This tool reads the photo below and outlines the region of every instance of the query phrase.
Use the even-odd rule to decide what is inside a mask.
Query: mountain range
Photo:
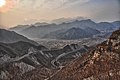
[[[41,71],[42,68],[49,69],[51,69],[50,70],[55,68],[55,69],[61,65],[63,65],[63,66],[70,62],[72,60],[79,56],[84,52],[86,52],[89,48],[82,46],[84,45],[79,45],[75,44],[67,45],[61,49],[59,49],[51,50],[42,45],[40,45],[33,41],[21,35],[20,35],[13,31],[9,31],[4,29],[1,29],[0,32],[1,37],[0,46],[0,79],[4,80],[6,79],[10,79],[14,78],[14,77],[19,75],[23,75],[23,74],[38,68],[39,67]]]
[[[104,80],[108,80],[110,79],[115,80],[119,80],[120,78],[120,30],[116,30],[118,31],[113,32],[109,39],[105,41],[100,44],[99,44],[94,48],[90,48],[92,49],[85,53],[81,56],[75,59],[65,66],[60,66],[58,70],[50,70],[45,68],[41,70],[41,68],[38,68],[26,73],[25,74],[16,76],[13,80],[45,80],[77,80],[98,80],[96,79]],[[41,72],[44,72],[42,75]],[[42,77],[43,76],[45,77]]]
[[[86,20],[84,19],[86,18],[82,17],[77,16],[79,17],[69,18],[59,18],[51,21],[51,23],[61,24],[64,23],[69,23],[77,20],[81,21],[79,20]]]
[[[106,32],[111,32],[119,28],[120,21],[110,22],[112,23],[108,22],[103,22],[97,23],[89,19],[85,19],[87,20],[76,20],[72,22],[57,24],[53,24],[55,23],[51,24],[43,23],[45,25],[35,25],[37,24],[28,25],[27,28],[25,24],[25,26],[23,25],[21,25],[21,30],[20,27],[15,27],[10,29],[10,30],[15,31],[18,33],[30,38],[41,38],[39,39],[43,38],[41,39],[46,38],[53,38],[60,39],[58,38],[65,39],[61,37],[58,35],[60,34],[64,36],[63,32],[64,33],[66,33],[68,31],[73,31],[73,30],[70,29],[78,28],[82,29],[91,28],[95,30],[96,31],[98,30],[99,31],[103,33],[103,32],[108,33]],[[71,36],[72,35],[68,34],[69,35],[68,38],[68,40],[70,36],[71,38]],[[85,35],[89,35],[87,32]],[[74,31],[77,32],[76,35],[77,33],[78,35],[78,31]],[[85,33],[81,33],[79,34],[84,34]],[[74,34],[74,33],[70,32],[70,33]],[[91,33],[93,34],[96,32]],[[88,38],[85,36],[84,36],[84,37]],[[22,28],[25,27],[24,29]],[[56,33],[57,31],[57,35]],[[57,36],[59,37],[56,37]]]
[[[57,80],[55,79],[62,80],[73,80],[94,79],[107,80],[111,78],[113,80],[119,80],[120,72],[120,53],[120,30],[114,31],[116,32],[111,32],[119,28],[119,21],[114,22],[112,23],[104,22],[96,23],[89,19],[87,20],[75,21],[67,23],[57,24],[37,23],[33,25],[29,25],[21,26],[10,29],[11,30],[15,30],[16,32],[3,29],[0,29],[0,79],[3,80]],[[71,43],[72,44],[68,44],[61,48],[50,49],[27,38],[45,38],[69,40],[81,39],[81,42],[79,42],[75,44]],[[96,45],[98,42],[96,41],[103,41],[99,39],[101,39],[111,34],[112,33],[112,34],[108,39],[100,44]],[[90,46],[85,44],[87,44],[87,42],[95,45]],[[23,36],[24,33],[27,37]]]
[[[100,34],[100,31],[96,30],[97,29],[89,28],[90,27],[83,29],[74,27],[72,28],[71,28],[67,30],[63,30],[59,31],[61,30],[53,32],[52,32],[44,36],[43,38],[57,39],[71,40],[74,39],[72,40],[77,39],[86,38],[94,36],[92,35]]]

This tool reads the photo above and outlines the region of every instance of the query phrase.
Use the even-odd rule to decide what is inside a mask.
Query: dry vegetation
[[[98,45],[95,50],[93,50],[88,53],[82,56],[84,57],[80,58],[79,58],[75,60],[68,65],[59,72],[58,73],[58,74],[54,76],[50,79],[48,80],[120,80],[120,30],[119,30],[115,32],[111,35],[110,39],[107,40],[109,41],[102,42],[104,43]]]

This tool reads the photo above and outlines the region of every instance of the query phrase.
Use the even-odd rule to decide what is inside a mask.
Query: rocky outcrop
[[[60,70],[56,75],[52,76],[51,77],[49,80],[57,80],[55,79],[60,80],[91,80],[89,79],[96,80],[119,80],[120,78],[120,30],[118,30],[114,32],[113,33],[110,38],[106,41],[96,46],[96,48],[85,54],[80,58],[78,58],[70,63],[70,64]]]

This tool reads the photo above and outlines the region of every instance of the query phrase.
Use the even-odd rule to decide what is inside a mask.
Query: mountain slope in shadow
[[[9,31],[4,29],[0,29],[0,42],[5,43],[12,43],[20,41],[28,42],[32,44],[39,45],[37,43],[19,34],[13,31]]]

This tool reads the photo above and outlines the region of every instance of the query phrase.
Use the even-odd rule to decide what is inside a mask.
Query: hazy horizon
[[[81,17],[89,19],[93,19],[91,20],[98,22],[105,21],[110,22],[108,21],[113,21],[120,20],[120,15],[119,17],[120,11],[119,9],[120,5],[120,1],[118,0],[6,0],[6,4],[1,7],[0,8],[0,25],[6,26],[7,28],[12,27],[16,25],[18,25],[27,23],[44,22],[48,22],[55,19],[64,18],[68,18]]]

